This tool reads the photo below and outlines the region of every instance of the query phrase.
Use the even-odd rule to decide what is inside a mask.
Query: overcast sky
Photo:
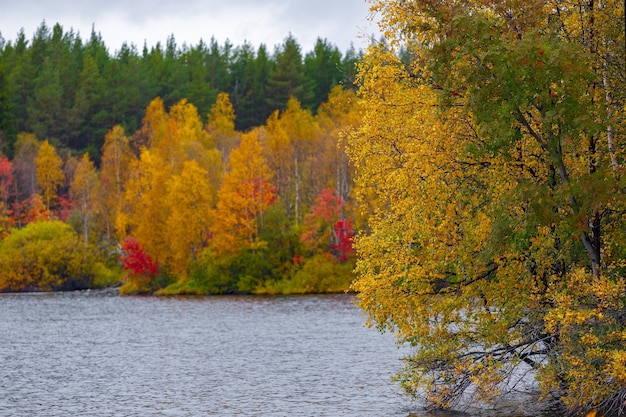
[[[26,38],[30,40],[43,20],[50,27],[59,22],[66,32],[71,28],[80,33],[81,39],[88,39],[93,24],[112,54],[119,49],[123,42],[134,43],[140,50],[145,43],[150,47],[160,42],[164,45],[168,36],[173,34],[177,44],[196,45],[201,38],[207,43],[213,36],[221,46],[227,38],[234,46],[240,46],[246,39],[256,47],[263,42],[272,51],[274,46],[281,44],[290,32],[295,37],[305,53],[311,50],[317,37],[325,38],[344,52],[353,44],[356,49],[365,48],[369,36],[379,37],[376,24],[369,21],[369,4],[363,0],[118,0],[0,0],[0,33],[5,40],[14,40],[21,27],[25,30]]]

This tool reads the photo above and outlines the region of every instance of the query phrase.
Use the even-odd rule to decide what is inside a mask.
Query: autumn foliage
[[[13,228],[39,222],[60,221],[72,226],[80,235],[83,247],[87,250],[99,247],[101,257],[113,266],[118,262],[126,281],[120,291],[127,293],[218,293],[235,291],[266,293],[320,292],[346,290],[352,279],[352,238],[354,234],[348,203],[351,169],[339,138],[343,129],[352,129],[358,124],[356,96],[353,91],[335,88],[317,117],[294,97],[287,100],[285,109],[272,114],[264,125],[243,133],[235,131],[235,114],[228,94],[220,93],[205,120],[194,105],[184,99],[167,107],[163,99],[156,97],[146,108],[142,123],[134,133],[128,134],[122,126],[116,125],[106,134],[99,166],[87,152],[78,157],[46,140],[40,142],[34,134],[19,134],[14,159],[0,158],[0,234],[7,237]],[[121,250],[120,256],[114,258],[109,255]]]
[[[332,188],[326,188],[318,195],[314,204],[305,218],[305,229],[300,238],[301,241],[309,251],[333,253],[340,262],[348,261],[348,257],[354,254],[352,243],[354,232],[351,220],[344,218],[343,212],[345,203],[342,197],[336,193],[336,190]]]
[[[144,249],[136,239],[129,235],[122,243],[121,246],[122,254],[120,258],[124,270],[129,272],[132,276],[141,276],[152,277],[158,273],[158,265],[152,257],[146,253]]]
[[[257,132],[252,132],[243,135],[239,147],[231,152],[229,160],[229,170],[226,174],[218,195],[217,209],[211,213],[214,219],[212,230],[213,238],[212,244],[219,253],[232,253],[244,249],[252,249],[264,244],[259,239],[259,230],[262,226],[264,213],[276,200],[276,189],[271,182],[273,174],[262,155]]]
[[[14,222],[10,205],[10,200],[13,189],[14,174],[13,169],[13,165],[9,159],[5,157],[0,157],[0,238],[5,237],[8,233]]]
[[[79,236],[69,225],[59,221],[41,221],[30,224],[22,229],[13,229],[9,235],[1,242],[0,249],[0,292],[9,291],[40,291],[85,289],[91,287],[100,267],[93,253],[82,244]]]
[[[624,149],[625,118],[623,2],[416,1],[372,1],[372,10],[380,14],[388,43],[373,46],[360,64],[362,105],[367,109],[361,127],[349,137],[349,152],[356,169],[357,198],[367,223],[356,240],[358,280],[353,284],[372,324],[392,332],[412,349],[398,378],[405,390],[433,407],[448,408],[461,404],[494,401],[501,395],[518,395],[510,390],[526,376],[534,376],[545,399],[556,398],[566,413],[617,416],[626,413],[626,285]]]
[[[556,398],[566,413],[613,416],[626,415],[626,179],[624,175],[626,118],[624,3],[615,1],[427,0],[395,1],[371,0],[371,12],[380,17],[386,42],[374,43],[359,62],[356,78],[357,92],[337,85],[340,60],[325,64],[333,53],[322,40],[304,60],[292,36],[271,57],[264,46],[255,50],[217,46],[178,50],[172,41],[139,55],[126,46],[112,58],[96,34],[84,45],[73,33],[52,37],[44,23],[31,45],[22,32],[16,44],[0,41],[0,66],[7,65],[8,78],[0,76],[0,97],[0,134],[0,196],[0,291],[68,290],[94,286],[98,276],[124,275],[123,293],[193,294],[242,293],[280,294],[355,290],[371,324],[391,332],[412,349],[396,379],[409,394],[425,399],[429,407],[449,408],[464,402],[492,402],[501,395],[514,395],[521,377],[534,376],[544,398]]]
[[[342,219],[337,221],[333,227],[337,242],[333,244],[332,249],[337,253],[339,261],[343,262],[347,261],[349,257],[355,254],[355,251],[353,247],[353,238],[355,234],[352,223],[349,219]]]

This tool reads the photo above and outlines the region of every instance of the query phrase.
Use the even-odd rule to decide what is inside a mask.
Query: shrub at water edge
[[[98,262],[93,252],[83,243],[78,235],[69,225],[59,221],[45,221],[30,224],[22,229],[12,229],[9,235],[0,244],[0,292],[17,291],[40,291],[85,289],[93,286],[94,281],[103,281],[101,275],[110,275],[110,271],[102,264]]]

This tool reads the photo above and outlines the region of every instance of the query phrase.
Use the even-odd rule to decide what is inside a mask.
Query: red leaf
[[[338,253],[340,262],[345,262],[349,256],[355,253],[352,243],[352,239],[354,236],[354,231],[350,219],[344,219],[337,221],[334,227],[335,233],[338,239],[338,244],[333,245],[333,249]]]
[[[142,245],[132,236],[128,236],[122,243],[122,250],[121,261],[123,265],[123,269],[129,271],[134,275],[155,276],[158,272],[158,264],[150,255],[146,253]]]

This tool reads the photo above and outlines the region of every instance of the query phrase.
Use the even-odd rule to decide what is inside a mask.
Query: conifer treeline
[[[354,64],[361,55],[352,49],[343,54],[326,40],[318,39],[313,51],[304,54],[296,39],[290,35],[271,52],[263,43],[256,50],[249,42],[236,47],[227,41],[221,45],[213,38],[207,43],[200,41],[195,46],[177,45],[174,36],[170,36],[165,44],[139,50],[136,46],[125,44],[112,55],[95,29],[86,41],[71,29],[66,32],[58,22],[51,28],[43,21],[30,41],[22,29],[13,42],[0,38],[0,152],[11,156],[18,132],[32,132],[41,139],[46,138],[57,146],[88,152],[97,161],[106,132],[119,123],[129,132],[138,129],[148,103],[158,95],[168,107],[184,98],[197,107],[201,115],[206,116],[220,92],[228,92],[236,113],[236,128],[241,132],[263,124],[274,110],[284,110],[290,96],[297,98],[305,108],[314,111],[327,97],[332,87],[341,83],[350,87],[354,78]]]

